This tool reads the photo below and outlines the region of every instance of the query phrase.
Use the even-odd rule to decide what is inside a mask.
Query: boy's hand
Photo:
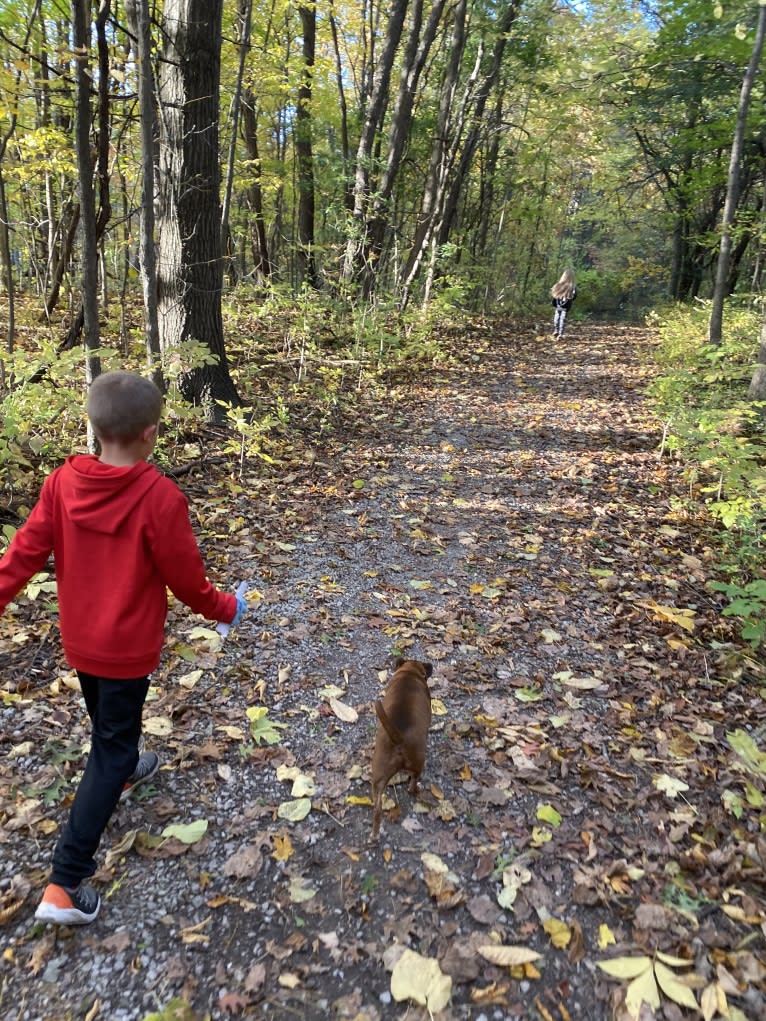
[[[238,625],[249,607],[245,596],[248,586],[247,581],[242,581],[234,594],[236,599],[236,609],[235,614],[231,622],[227,623],[221,622],[217,625],[216,630],[225,638],[228,634],[230,629]]]
[[[235,615],[229,625],[229,627],[236,627],[241,621],[244,615],[247,611],[249,607],[247,601],[244,596],[236,593],[237,607]]]

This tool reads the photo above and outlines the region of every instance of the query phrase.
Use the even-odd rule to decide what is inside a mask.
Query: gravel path
[[[681,503],[686,486],[677,463],[657,457],[663,429],[643,404],[649,334],[624,327],[574,327],[563,343],[493,326],[464,339],[458,363],[396,383],[377,401],[366,395],[358,413],[308,459],[287,460],[266,478],[207,474],[186,480],[207,562],[217,578],[249,578],[262,597],[224,645],[179,607],[171,609],[167,650],[145,713],[146,738],[165,763],[155,786],[118,809],[104,841],[98,884],[105,902],[99,920],[85,929],[56,931],[34,924],[33,912],[88,737],[77,690],[60,659],[49,612],[36,600],[1,622],[2,686],[0,920],[0,1015],[15,1021],[270,1018],[378,1020],[427,1018],[427,1009],[392,998],[391,971],[405,946],[436,962],[452,981],[451,1005],[438,1017],[479,1021],[605,1019],[620,1011],[621,983],[608,979],[596,961],[663,950],[686,961],[704,987],[721,983],[721,960],[732,977],[729,996],[750,1020],[764,1017],[763,844],[756,810],[748,803],[737,820],[723,809],[722,790],[743,788],[726,733],[738,725],[764,737],[763,666],[735,643],[705,583],[711,571],[708,534]],[[420,797],[413,801],[403,784],[391,788],[380,844],[370,847],[369,762],[375,719],[370,710],[396,654],[431,660],[435,712]],[[490,963],[479,947],[521,945],[541,956],[511,969]],[[165,826],[196,823],[201,839],[161,837]],[[654,1017],[687,1016],[665,996]],[[661,787],[658,775],[684,783],[682,798]]]

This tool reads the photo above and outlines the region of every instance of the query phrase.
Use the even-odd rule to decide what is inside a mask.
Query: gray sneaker
[[[88,924],[95,920],[100,910],[101,899],[98,893],[88,885],[82,882],[76,889],[68,889],[57,884],[49,883],[44,892],[43,897],[35,913],[37,920],[59,925],[79,925]]]
[[[159,770],[160,764],[159,756],[153,752],[144,752],[140,754],[138,762],[133,773],[126,782],[120,796],[120,800],[126,799],[139,786],[147,782],[155,776]]]

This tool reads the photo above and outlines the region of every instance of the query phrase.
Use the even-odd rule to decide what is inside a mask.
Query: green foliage
[[[676,307],[652,316],[660,332],[660,344],[655,355],[662,371],[650,390],[656,409],[667,425],[666,448],[684,456],[691,497],[704,504],[720,526],[720,569],[730,580],[711,585],[731,600],[723,614],[741,619],[743,637],[755,647],[761,644],[766,634],[766,581],[763,574],[763,527],[766,522],[766,433],[762,406],[744,399],[752,373],[761,316],[755,309],[731,307],[726,312],[727,335],[719,349],[705,344],[710,307],[705,303],[696,308]]]
[[[44,339],[37,351],[18,350],[5,356],[6,388],[0,395],[0,487],[9,497],[15,489],[26,490],[39,470],[47,472],[70,453],[74,436],[80,435],[82,445],[85,441],[83,402],[84,398],[84,376],[81,369],[82,355],[80,351],[58,353],[51,339]],[[79,379],[83,380],[82,387],[72,383]]]

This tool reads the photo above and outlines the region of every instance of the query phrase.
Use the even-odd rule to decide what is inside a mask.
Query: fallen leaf
[[[187,824],[178,823],[167,826],[162,832],[162,838],[173,838],[178,840],[184,844],[193,844],[201,840],[207,831],[208,827],[208,820],[204,819],[199,819]]]
[[[348,723],[356,723],[358,720],[358,714],[357,710],[336,698],[333,697],[329,699],[329,704],[335,716],[342,721]]]
[[[522,946],[508,945],[486,945],[478,948],[479,953],[487,960],[496,965],[511,967],[533,962],[541,959],[542,955],[534,950]]]
[[[572,935],[570,927],[566,922],[554,918],[550,918],[543,922],[543,928],[549,936],[554,947],[561,949],[565,948],[569,945]]]
[[[296,800],[281,803],[278,808],[277,813],[278,818],[293,822],[299,822],[306,818],[312,809],[312,803],[310,798],[301,798]]]
[[[665,773],[654,776],[652,782],[655,787],[672,799],[678,796],[679,793],[689,790],[689,785],[678,778]]]
[[[444,974],[435,959],[427,958],[409,949],[406,949],[394,966],[391,977],[391,994],[397,1002],[410,999],[427,1008],[430,1013],[437,1013],[445,1008],[449,1003],[452,991],[452,978]]]

